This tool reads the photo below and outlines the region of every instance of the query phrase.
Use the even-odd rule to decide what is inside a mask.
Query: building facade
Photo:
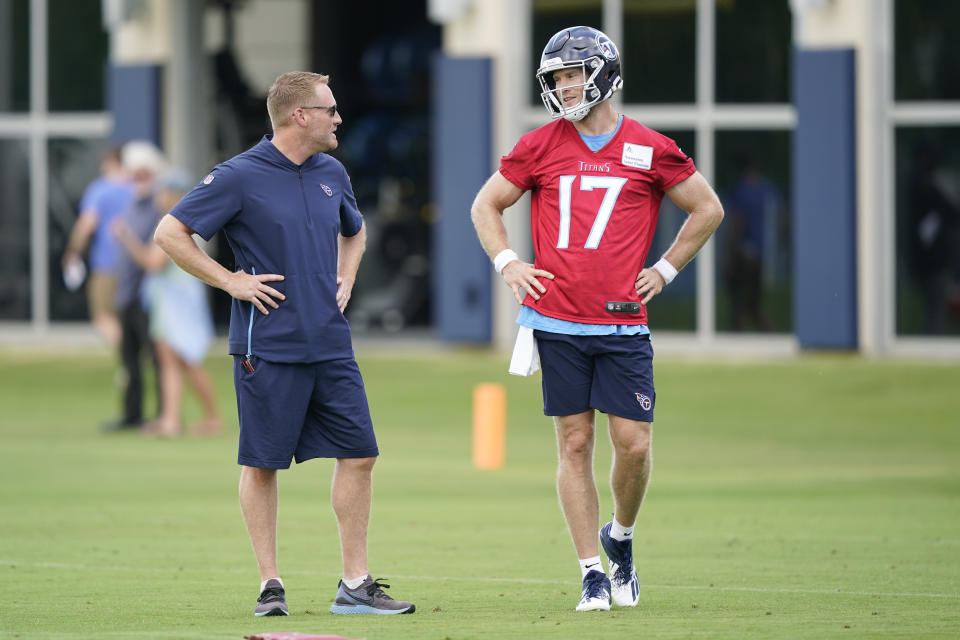
[[[779,353],[826,348],[885,354],[960,356],[960,83],[960,6],[947,0],[432,0],[412,19],[441,34],[440,51],[365,42],[360,28],[339,40],[332,25],[356,22],[324,3],[298,0],[198,3],[176,0],[73,2],[62,0],[4,0],[0,2],[0,139],[0,318],[7,335],[26,329],[42,336],[75,326],[85,318],[81,295],[67,291],[59,275],[59,258],[83,185],[94,176],[96,155],[112,139],[153,136],[176,163],[198,172],[246,143],[245,129],[264,129],[256,107],[273,75],[290,68],[335,66],[335,82],[354,77],[367,84],[343,93],[352,103],[370,105],[361,123],[383,126],[390,101],[377,101],[378,87],[397,73],[369,74],[380,50],[388,68],[405,55],[429,69],[431,93],[428,103],[411,96],[401,106],[407,138],[429,137],[429,195],[404,201],[391,193],[424,192],[423,180],[403,174],[371,178],[367,217],[376,233],[393,233],[418,249],[383,270],[431,272],[431,315],[400,309],[420,288],[412,275],[384,291],[358,291],[357,307],[387,317],[380,307],[397,306],[393,327],[429,322],[442,339],[508,345],[513,340],[515,308],[510,292],[496,282],[472,235],[464,205],[521,134],[546,122],[533,74],[546,39],[563,25],[588,24],[602,29],[620,46],[626,88],[616,99],[622,112],[674,138],[716,187],[728,213],[719,233],[650,308],[651,324],[660,348]],[[231,64],[241,69],[251,90],[226,97],[205,81]],[[650,258],[664,250],[683,221],[683,213],[665,202]],[[761,267],[760,295],[745,293],[737,276],[738,256],[751,252]],[[524,198],[506,215],[510,233],[525,253],[528,203]],[[360,120],[346,117],[343,161],[360,163]],[[366,16],[387,15],[389,3],[366,2]],[[395,240],[371,244],[371,254],[389,254]],[[216,57],[226,40],[232,43],[232,58]],[[466,294],[451,298],[451,279]],[[369,24],[386,38],[391,26]],[[413,81],[389,90],[395,97]],[[459,154],[470,166],[449,162]]]

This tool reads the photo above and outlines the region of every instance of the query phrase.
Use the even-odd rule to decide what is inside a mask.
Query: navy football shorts
[[[287,469],[294,458],[298,463],[314,458],[357,458],[377,456],[378,451],[362,379],[356,361],[351,358],[313,363],[277,363],[251,357],[254,372],[250,373],[244,365],[242,356],[234,356],[234,374],[240,429],[238,463],[245,466],[274,469]]]
[[[563,416],[576,414],[593,409],[612,415],[638,421],[653,422],[655,399],[652,364],[653,351],[649,335],[572,336],[535,330],[542,371],[544,414],[550,416]]]

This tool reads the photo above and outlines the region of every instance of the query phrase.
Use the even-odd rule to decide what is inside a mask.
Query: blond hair
[[[293,71],[282,74],[276,78],[268,93],[267,102],[267,110],[274,130],[285,125],[291,116],[294,109],[315,97],[315,89],[318,84],[327,84],[330,76],[304,71]]]

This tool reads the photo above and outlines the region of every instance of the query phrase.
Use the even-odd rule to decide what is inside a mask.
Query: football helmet
[[[587,26],[576,26],[561,30],[551,37],[544,49],[536,76],[541,88],[541,97],[546,108],[554,119],[562,117],[575,122],[583,119],[594,105],[610,97],[622,87],[621,63],[618,51],[614,43],[601,31]],[[573,87],[583,87],[583,97],[577,105],[566,107],[556,91],[553,73],[559,70],[570,68],[582,69],[584,82]]]

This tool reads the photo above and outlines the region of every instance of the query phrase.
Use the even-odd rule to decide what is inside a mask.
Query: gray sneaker
[[[415,605],[409,602],[397,601],[388,596],[382,589],[391,587],[380,579],[374,580],[369,574],[356,589],[348,589],[341,579],[338,585],[338,591],[335,601],[330,608],[331,613],[338,614],[375,614],[384,615],[414,613]]]
[[[284,588],[278,579],[270,579],[266,583],[258,599],[255,609],[255,616],[259,617],[266,616],[290,615],[286,604]]]

